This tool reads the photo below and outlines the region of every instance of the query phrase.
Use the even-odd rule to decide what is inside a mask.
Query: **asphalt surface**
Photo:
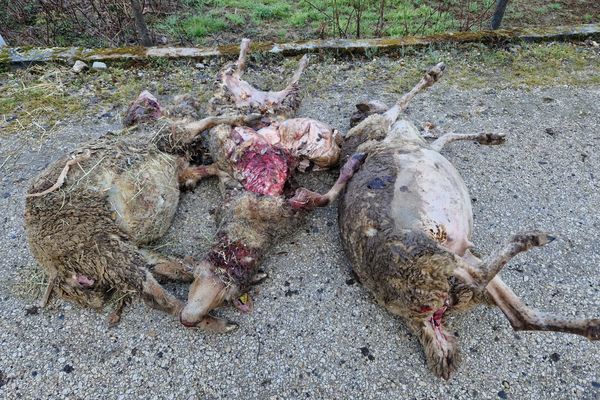
[[[3,167],[0,188],[0,380],[0,398],[137,399],[222,399],[376,398],[421,399],[600,399],[600,344],[568,334],[514,332],[499,310],[480,307],[451,321],[458,334],[464,360],[457,374],[448,383],[432,375],[426,368],[420,346],[402,322],[374,303],[367,291],[354,281],[339,242],[335,206],[313,212],[295,234],[283,240],[263,263],[270,277],[254,291],[254,311],[246,316],[229,307],[216,312],[239,323],[237,332],[221,336],[183,328],[175,318],[146,307],[139,300],[127,309],[119,326],[109,330],[105,321],[108,312],[98,313],[55,299],[47,309],[26,312],[37,300],[20,289],[36,268],[25,238],[22,217],[25,191],[29,180],[50,162],[85,140],[96,137],[117,124],[89,120],[65,127],[41,144],[17,135],[0,139],[1,161],[14,154]],[[476,247],[481,254],[488,254],[514,232],[535,228],[550,231],[559,238],[546,247],[517,256],[501,274],[505,280],[530,306],[571,317],[600,316],[600,155],[600,87],[557,87],[531,90],[495,89],[460,91],[443,82],[415,100],[407,115],[419,126],[428,121],[445,130],[458,132],[501,131],[508,135],[505,145],[487,147],[470,142],[450,144],[443,152],[462,173],[473,199]],[[215,182],[210,181],[184,196],[174,224],[161,243],[164,252],[201,257],[216,230],[210,211],[220,201]],[[345,131],[355,101],[373,96],[390,102],[397,96],[385,92],[385,83],[373,79],[354,86],[340,75],[331,85],[305,98],[299,115],[321,119]],[[324,191],[336,179],[333,171],[299,178],[304,185]],[[182,285],[168,285],[182,298],[188,290]]]

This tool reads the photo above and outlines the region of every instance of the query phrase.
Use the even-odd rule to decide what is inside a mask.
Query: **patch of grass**
[[[208,15],[197,15],[184,20],[182,23],[183,30],[189,35],[196,38],[202,38],[210,34],[222,31],[228,24],[221,18]]]
[[[279,1],[272,4],[262,4],[259,2],[257,2],[252,10],[252,15],[254,19],[260,21],[267,20],[282,19],[291,15],[291,6],[285,2],[279,2]]]
[[[0,86],[0,128],[3,133],[10,133],[21,130],[40,131],[42,136],[54,129],[63,114],[68,115],[80,112],[83,108],[83,104],[76,98],[69,95],[64,84],[58,74],[24,74],[13,80],[7,79]]]
[[[549,10],[553,10],[555,11],[560,10],[562,9],[562,5],[559,3],[552,3],[548,5]]]
[[[228,21],[235,25],[240,25],[244,24],[245,20],[246,20],[245,17],[239,14],[233,13],[228,13],[224,16],[227,21]]]
[[[183,31],[181,17],[177,15],[170,15],[165,19],[155,24],[154,27],[161,31],[173,36],[178,34]]]
[[[32,265],[28,265],[24,266],[19,266],[18,274],[19,278],[15,284],[11,286],[13,295],[29,301],[40,299],[44,293],[47,285],[47,276],[42,268]]]
[[[458,23],[448,12],[440,12],[428,6],[423,6],[415,7],[403,4],[398,6],[397,10],[389,14],[386,18],[387,21],[391,21],[386,31],[390,36],[400,36],[420,34],[430,34],[457,29]]]
[[[410,62],[411,68],[407,70],[401,66],[391,72],[389,90],[398,93],[403,93],[410,89],[421,77],[424,71],[437,62],[444,61],[448,66],[443,82],[462,89],[474,89],[490,87],[503,88],[526,88],[567,85],[579,86],[600,84],[600,67],[595,60],[594,50],[566,43],[556,43],[554,44],[528,44],[515,51],[489,48],[483,45],[473,44],[463,46],[459,49],[453,48],[431,49],[415,53]]]

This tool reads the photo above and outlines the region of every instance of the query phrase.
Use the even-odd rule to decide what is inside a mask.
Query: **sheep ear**
[[[358,111],[365,112],[365,113],[369,111],[369,106],[368,102],[362,102],[357,104],[356,103],[356,107]]]
[[[356,105],[357,110],[361,112],[370,114],[377,113],[383,113],[388,110],[387,105],[380,101],[376,100],[371,100],[369,101],[364,101],[357,104]]]

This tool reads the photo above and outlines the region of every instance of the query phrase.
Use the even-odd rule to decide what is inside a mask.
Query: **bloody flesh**
[[[290,174],[289,162],[291,157],[287,154],[285,150],[271,146],[267,144],[260,144],[245,151],[236,165],[235,168],[241,178],[241,182],[246,190],[259,194],[273,196],[282,194],[286,182]]]

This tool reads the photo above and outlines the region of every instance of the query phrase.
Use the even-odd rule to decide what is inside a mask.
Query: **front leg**
[[[201,133],[218,125],[245,126],[260,119],[262,115],[255,113],[247,115],[221,116],[210,116],[198,121],[191,122],[183,124],[183,129],[185,133],[186,137],[183,141],[188,143],[192,141]]]
[[[193,272],[195,261],[190,257],[179,258],[177,257],[167,256],[149,249],[140,249],[140,253],[142,253],[148,263],[148,268],[155,278],[181,282],[192,282],[194,278]]]
[[[189,166],[184,166],[179,169],[178,174],[178,180],[180,188],[185,189],[189,189],[193,188],[197,185],[199,181],[207,177],[215,176],[219,176],[220,172],[216,164],[209,164],[211,165]]]
[[[493,254],[485,258],[482,262],[470,255],[474,260],[479,261],[476,265],[471,265],[471,271],[468,272],[469,276],[465,281],[465,275],[461,272],[457,274],[464,281],[477,287],[481,290],[485,290],[486,287],[492,280],[510,260],[518,254],[529,250],[535,247],[542,247],[556,239],[552,236],[541,231],[531,231],[513,235],[507,243]]]
[[[447,144],[455,141],[464,140],[473,140],[485,145],[495,145],[500,144],[505,142],[505,134],[501,133],[497,134],[493,133],[467,134],[447,133],[436,140],[430,144],[431,148],[439,152]]]
[[[325,195],[314,192],[302,187],[297,189],[295,195],[287,201],[293,209],[298,209],[311,210],[318,207],[325,207],[337,198],[345,187],[347,183],[362,164],[367,157],[367,153],[354,153],[340,170],[340,174],[336,182],[330,190]]]

